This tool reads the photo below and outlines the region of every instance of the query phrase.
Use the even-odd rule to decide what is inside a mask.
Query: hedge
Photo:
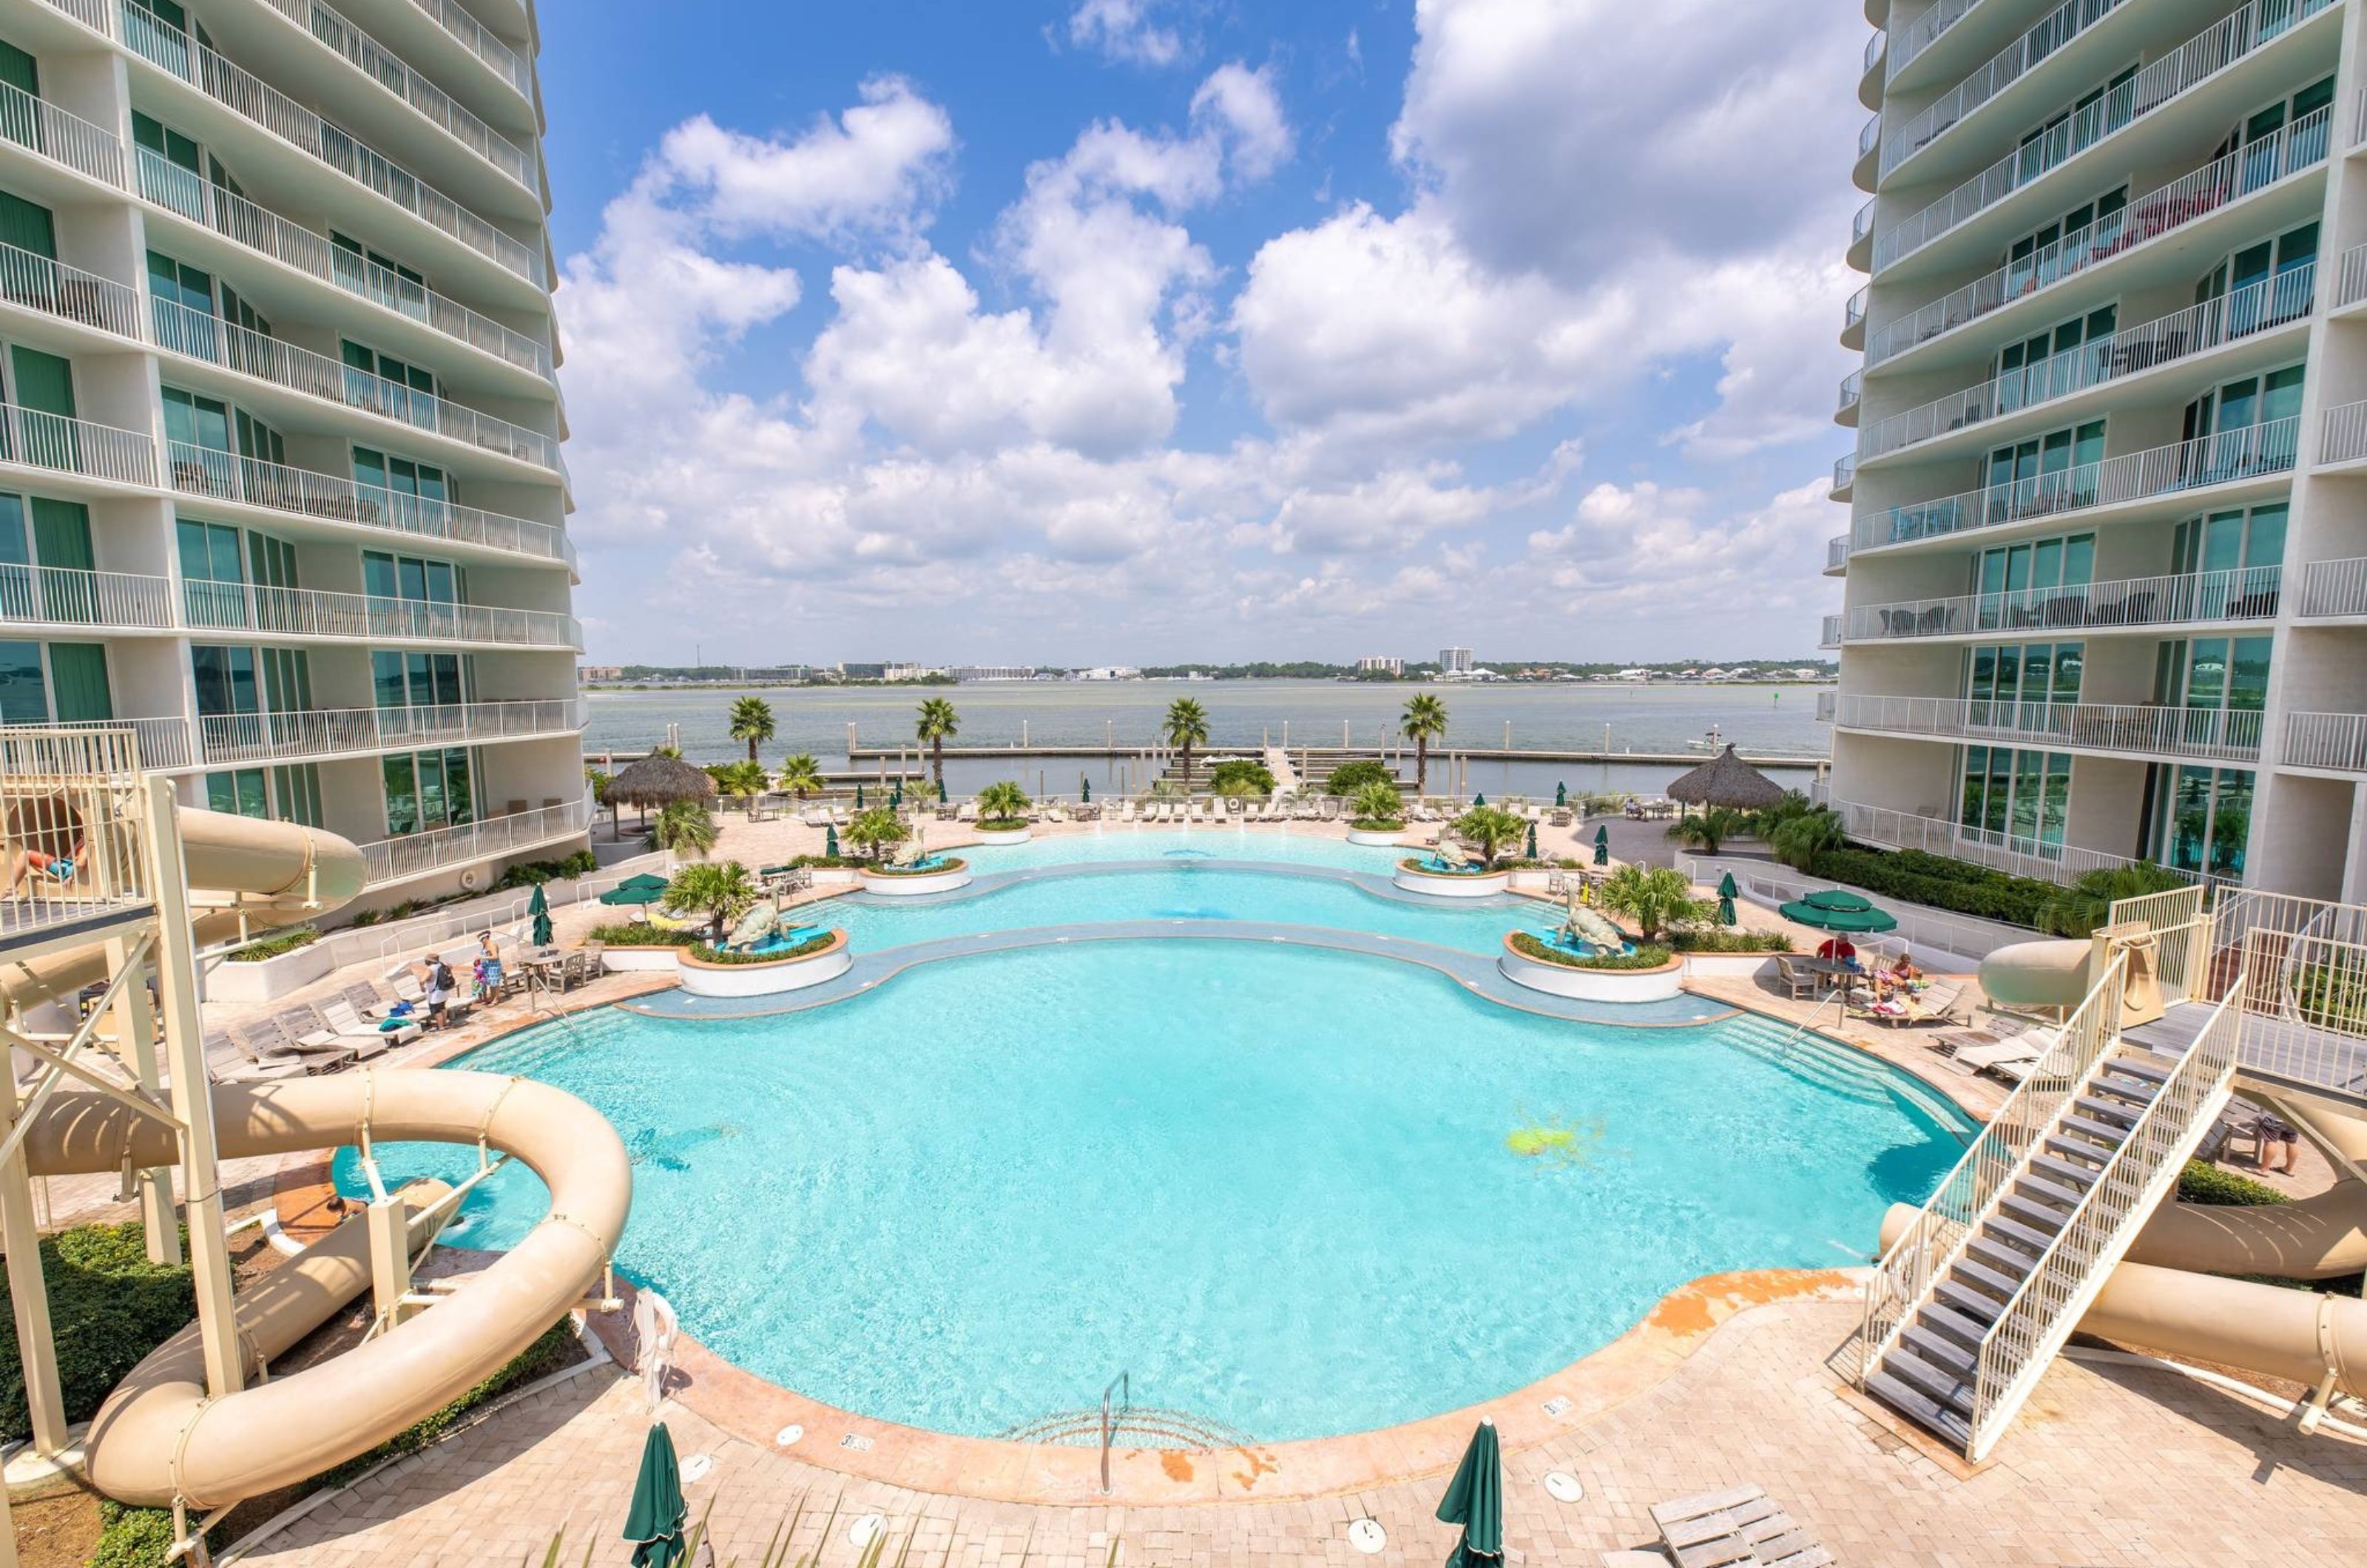
[[[1381,762],[1368,760],[1359,760],[1341,763],[1333,768],[1325,780],[1322,792],[1329,795],[1343,797],[1352,795],[1369,784],[1386,784],[1395,787],[1397,780],[1392,770]]]
[[[1572,968],[1592,970],[1633,970],[1656,969],[1670,964],[1674,956],[1668,947],[1656,944],[1639,945],[1633,953],[1581,956],[1550,945],[1528,932],[1514,932],[1510,939],[1514,949],[1525,957]]]
[[[2229,1206],[2254,1206],[2282,1204],[2290,1201],[2286,1194],[2274,1187],[2198,1160],[2189,1160],[2180,1178],[2177,1196],[2180,1201],[2199,1205]]]
[[[258,963],[312,944],[320,939],[321,931],[310,926],[297,926],[268,934],[225,955],[229,962]]]
[[[720,949],[701,943],[693,950],[692,956],[697,962],[721,966],[744,965],[781,962],[817,953],[829,946],[835,939],[835,931],[825,931],[793,947],[761,953]]]
[[[1405,826],[1402,820],[1372,819],[1358,818],[1350,823],[1351,828],[1358,831],[1392,833],[1401,831]]]
[[[141,1359],[194,1318],[194,1297],[187,1268],[155,1265],[148,1260],[140,1224],[79,1225],[42,1239],[39,1248],[48,1292],[66,1419],[72,1424],[90,1420],[105,1397]],[[0,1279],[0,1440],[29,1438],[30,1426],[15,1321],[5,1279]]]
[[[1669,945],[1678,952],[1713,953],[1788,953],[1794,950],[1790,936],[1780,932],[1715,929],[1689,929],[1673,931],[1669,938]]]
[[[561,859],[520,863],[508,867],[495,885],[496,890],[538,885],[559,879],[587,874],[596,870],[598,863],[595,853],[587,849]]]
[[[1029,828],[1030,824],[1026,818],[986,818],[978,820],[974,825],[977,830],[987,832],[1009,832]]]
[[[925,875],[956,872],[966,868],[966,862],[958,858],[950,858],[930,865],[917,867],[896,865],[869,861],[858,863],[864,871],[873,875],[894,876]]]
[[[2012,875],[1986,867],[1916,851],[1880,852],[1842,848],[1818,856],[1811,874],[1880,895],[1966,915],[2036,929],[2040,909],[2063,897],[2064,889],[2050,882]]]

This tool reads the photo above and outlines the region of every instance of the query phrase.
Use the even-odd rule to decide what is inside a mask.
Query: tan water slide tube
[[[620,1139],[604,1118],[574,1097],[527,1080],[459,1071],[393,1070],[256,1085],[216,1085],[211,1095],[220,1156],[231,1159],[333,1148],[362,1140],[450,1142],[515,1156],[549,1187],[550,1213],[519,1243],[466,1284],[352,1349],[307,1369],[255,1382],[271,1361],[372,1285],[366,1223],[358,1214],[236,1297],[237,1340],[249,1381],[240,1391],[209,1399],[199,1330],[194,1324],[142,1360],[104,1403],[85,1442],[91,1479],[101,1491],[127,1503],[213,1508],[273,1491],[365,1452],[487,1379],[582,1299],[602,1279],[629,1214],[631,1171]],[[263,926],[332,909],[357,896],[365,881],[362,857],[348,841],[314,829],[185,808],[177,814],[189,881],[198,903],[236,897],[251,921]],[[52,1095],[30,1126],[24,1150],[36,1175],[87,1174],[176,1163],[182,1156],[175,1131],[92,1091]],[[105,976],[106,953],[96,949],[9,976],[11,996],[30,1001]],[[440,1189],[428,1184],[407,1194],[415,1243],[439,1222],[418,1212]],[[238,912],[199,914],[200,941],[236,931]]]

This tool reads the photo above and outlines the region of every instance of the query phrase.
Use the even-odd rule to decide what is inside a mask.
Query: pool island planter
[[[1387,830],[1364,829],[1352,826],[1347,831],[1346,840],[1349,844],[1369,847],[1398,847],[1401,843],[1403,828]]]
[[[697,959],[691,949],[665,950],[675,953],[682,990],[696,996],[735,998],[774,995],[810,987],[844,975],[852,964],[851,943],[844,928],[832,930],[829,945],[809,953],[768,961],[716,964]]]
[[[1532,957],[1515,948],[1512,932],[1504,938],[1497,965],[1511,982],[1530,989],[1572,999],[1614,1003],[1635,1003],[1672,999],[1681,994],[1686,965],[1681,954],[1661,966],[1648,969],[1591,969]]]
[[[657,944],[629,946],[609,945],[601,953],[601,966],[605,973],[676,973],[678,958],[688,953],[699,939],[694,935],[683,944]]]
[[[1509,892],[1513,874],[1509,869],[1468,874],[1446,873],[1426,870],[1420,860],[1405,859],[1399,862],[1392,879],[1394,886],[1402,890],[1440,897],[1468,898],[1489,897]]]
[[[989,847],[1004,847],[1028,843],[1032,839],[1032,828],[1026,824],[1014,829],[988,829],[981,827],[975,829],[978,845]]]
[[[943,865],[921,872],[897,872],[878,870],[868,866],[857,868],[857,883],[864,891],[881,897],[918,897],[951,892],[969,885],[973,874],[964,860],[951,859]]]

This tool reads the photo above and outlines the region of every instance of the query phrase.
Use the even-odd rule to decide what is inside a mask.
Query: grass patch
[[[229,962],[257,963],[298,950],[316,942],[322,934],[316,928],[306,925],[288,928],[270,933],[225,954]]]
[[[644,948],[692,946],[698,941],[695,933],[671,931],[648,922],[631,921],[596,927],[590,932],[589,941],[610,946]]]
[[[2225,1206],[2258,1206],[2285,1203],[2290,1201],[2285,1193],[2272,1186],[2198,1160],[2189,1160],[2180,1177],[2177,1194],[2179,1201],[2198,1205]]]
[[[691,956],[696,962],[720,966],[740,966],[785,962],[822,951],[836,940],[836,931],[826,931],[791,947],[760,953],[719,949],[702,943],[693,950]]]
[[[1513,932],[1509,939],[1514,950],[1524,957],[1575,969],[1614,971],[1657,969],[1670,963],[1674,956],[1668,947],[1656,944],[1639,945],[1633,953],[1610,953],[1584,956],[1554,946],[1527,932]]]

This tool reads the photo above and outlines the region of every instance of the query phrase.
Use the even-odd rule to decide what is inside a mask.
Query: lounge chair
[[[1129,799],[1121,803],[1117,819],[1124,824],[1131,824],[1137,819],[1137,810],[1135,803]]]
[[[350,1053],[351,1060],[377,1055],[385,1048],[383,1043],[345,1038],[312,1005],[300,1004],[283,1010],[273,1018],[285,1038],[301,1049],[323,1051],[342,1047]]]
[[[2033,1031],[1995,1044],[1960,1047],[1948,1061],[1969,1076],[1988,1070],[2019,1082],[2056,1043],[2052,1031]]]
[[[350,1044],[334,1042],[307,1046],[288,1036],[277,1019],[250,1020],[229,1029],[229,1038],[240,1052],[255,1063],[298,1061],[308,1074],[326,1073],[342,1067],[356,1060],[358,1054]]]
[[[384,1029],[361,1018],[341,997],[328,1002],[319,1010],[336,1037],[371,1043],[361,1051],[364,1057],[377,1055],[390,1045],[402,1045],[419,1038],[423,1032],[419,1026],[407,1021],[395,1022],[392,1027]]]
[[[1776,1568],[1821,1568],[1833,1561],[1829,1554],[1758,1486],[1741,1486],[1654,1506],[1650,1511],[1667,1551],[1680,1568],[1723,1568],[1727,1565]]]
[[[1919,998],[1910,993],[1887,999],[1896,1007],[1883,1011],[1879,1006],[1871,1014],[1892,1027],[1948,1021],[1964,997],[1965,986],[1959,985],[1942,993],[1934,986],[1924,997]]]
[[[289,1055],[262,1052],[241,1044],[230,1032],[219,1032],[204,1036],[204,1050],[210,1075],[217,1081],[265,1081],[302,1076],[313,1070],[302,1058]]]

